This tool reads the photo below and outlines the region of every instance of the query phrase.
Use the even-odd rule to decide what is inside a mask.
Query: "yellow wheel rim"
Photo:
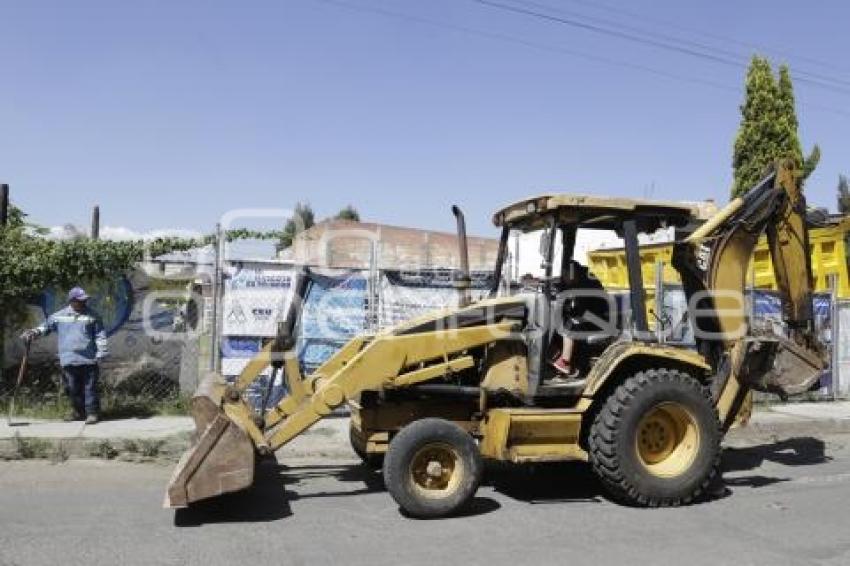
[[[462,462],[456,450],[448,444],[436,443],[426,445],[419,449],[411,460],[409,472],[411,483],[418,493],[425,497],[444,497],[454,492],[457,488],[464,471]]]
[[[699,451],[700,443],[700,435],[696,420],[690,411],[678,403],[671,402],[657,405],[641,418],[637,428],[636,441],[637,454],[644,467],[653,475],[667,478],[679,476],[687,471],[693,463]]]

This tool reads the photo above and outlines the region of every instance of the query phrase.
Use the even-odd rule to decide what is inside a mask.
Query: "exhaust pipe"
[[[456,218],[457,222],[458,241],[460,258],[460,273],[455,278],[454,285],[460,292],[460,300],[461,306],[467,306],[470,302],[469,289],[471,284],[471,280],[469,268],[468,245],[466,233],[465,218],[463,213],[457,205],[452,205],[452,212]]]

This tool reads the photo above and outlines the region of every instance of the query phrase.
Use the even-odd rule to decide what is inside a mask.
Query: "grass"
[[[70,454],[66,445],[64,441],[60,441],[55,447],[50,456],[50,460],[55,464],[64,462],[68,460],[70,456]]]
[[[49,457],[51,453],[51,443],[43,439],[37,438],[24,438],[17,434],[15,436],[15,448],[17,456],[22,459],[45,459]]]
[[[110,419],[133,418],[142,418],[154,416],[180,416],[189,414],[189,395],[175,395],[160,399],[150,396],[127,396],[107,393],[101,397],[101,418]],[[72,410],[69,400],[64,396],[57,399],[54,394],[53,398],[44,399],[17,398],[15,416],[20,417],[51,420],[59,420],[69,415]]]
[[[155,458],[160,455],[161,450],[165,443],[165,440],[153,439],[143,439],[138,441],[139,447],[139,452],[143,457],[150,458]]]
[[[107,459],[111,460],[118,456],[120,452],[109,440],[102,440],[88,445],[88,450],[89,456],[97,458]]]
[[[68,415],[71,411],[71,405],[64,396],[56,400],[55,395],[53,399],[40,399],[18,398],[16,402],[16,408],[14,417],[22,417],[53,420],[59,420]]]

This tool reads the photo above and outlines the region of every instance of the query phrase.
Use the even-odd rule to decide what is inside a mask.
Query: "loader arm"
[[[254,452],[265,455],[279,449],[344,403],[355,398],[362,392],[406,387],[469,369],[476,363],[469,351],[498,341],[515,338],[518,321],[506,320],[483,325],[401,334],[386,332],[370,338],[357,336],[309,376],[302,378],[298,360],[293,347],[281,353],[275,350],[280,341],[269,345],[251,361],[232,386],[212,377],[202,384],[192,401],[192,413],[195,418],[198,437],[193,449],[189,450],[180,461],[169,484],[164,505],[168,507],[181,507],[193,502],[248,487],[253,483]],[[270,363],[281,358],[290,392],[262,418],[244,398],[244,391]]]
[[[497,324],[403,335],[384,334],[377,337],[348,359],[337,361],[335,355],[307,380],[307,390],[312,392],[304,395],[300,404],[291,413],[287,409],[294,405],[285,398],[271,412],[277,415],[268,422],[280,421],[264,435],[271,450],[279,449],[336,408],[364,391],[405,387],[467,369],[474,364],[473,358],[463,353],[470,349],[511,337],[514,331],[514,322],[502,322]],[[340,353],[343,359],[352,354],[344,348]],[[323,368],[333,373],[321,374]]]
[[[800,393],[809,389],[819,376],[825,364],[823,352],[815,333],[812,304],[812,281],[805,201],[792,162],[779,162],[767,176],[744,195],[735,199],[683,241],[674,245],[673,264],[681,275],[695,331],[698,348],[715,370],[713,393],[724,428],[729,427],[750,389],[769,391],[783,396]],[[750,336],[744,299],[748,269],[755,246],[763,232],[767,237],[774,271],[783,307],[783,318],[790,336]]]

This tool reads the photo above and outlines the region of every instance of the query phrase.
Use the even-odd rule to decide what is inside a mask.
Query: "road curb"
[[[0,460],[45,459],[57,462],[73,459],[87,459],[94,458],[135,462],[177,462],[184,451],[190,447],[192,434],[182,430],[154,437],[141,435],[137,438],[131,432],[125,435],[105,437],[76,436],[70,437],[54,437],[27,435],[27,429],[21,429],[12,437],[0,438]],[[348,419],[329,419],[318,424],[278,451],[277,456],[282,461],[293,459],[301,460],[348,459],[355,458],[348,441]]]
[[[189,444],[189,434],[183,432],[158,438],[90,438],[82,437],[60,438],[48,438],[19,434],[12,438],[0,438],[0,460],[47,459],[58,463],[70,459],[86,459],[93,458],[134,462],[176,461]]]
[[[0,439],[0,460],[43,459],[59,462],[70,459],[95,458],[135,462],[176,462],[180,456],[190,445],[191,434],[183,431],[151,438],[133,437],[131,432],[125,436],[101,438],[84,437],[52,438],[27,435],[23,428],[15,437]],[[813,419],[767,411],[758,413],[748,425],[730,430],[725,439],[728,444],[745,443],[769,443],[777,438],[800,437],[815,437],[838,434],[850,434],[850,419]],[[334,460],[355,458],[348,441],[348,420],[340,418],[322,421],[278,451],[277,456],[282,463],[294,460]]]
[[[821,420],[811,419],[779,418],[760,419],[745,426],[734,428],[727,433],[727,438],[733,439],[760,438],[798,436],[814,436],[838,434],[850,434],[850,419],[825,419]]]

